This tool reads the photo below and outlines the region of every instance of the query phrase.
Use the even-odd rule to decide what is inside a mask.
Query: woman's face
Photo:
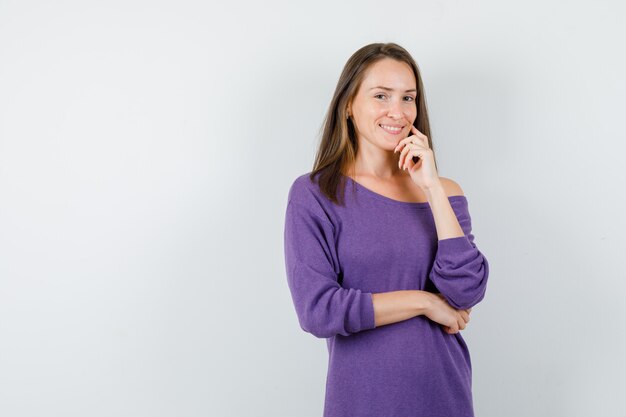
[[[410,66],[406,63],[389,58],[385,58],[369,67],[358,91],[352,102],[348,107],[348,111],[355,127],[359,144],[364,140],[384,150],[393,151],[400,140],[409,136],[411,126],[416,118],[417,114],[416,101],[416,80]]]

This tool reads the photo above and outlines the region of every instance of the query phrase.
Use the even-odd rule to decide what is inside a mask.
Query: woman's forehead
[[[385,59],[370,66],[366,71],[362,86],[369,90],[378,87],[384,87],[389,89],[405,91],[411,89],[415,90],[416,86],[416,81],[412,69],[405,63],[389,59]]]

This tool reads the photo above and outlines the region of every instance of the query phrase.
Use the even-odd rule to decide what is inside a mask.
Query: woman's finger
[[[407,155],[404,156],[405,160],[410,160],[411,162],[411,167],[417,163],[412,161],[412,158],[415,157],[419,158],[418,163],[421,158],[421,151],[425,150],[422,146],[413,143],[409,143],[403,150],[403,153],[408,147]]]
[[[401,151],[400,153],[399,164],[400,168],[403,169],[405,168],[406,156],[407,153],[411,150],[410,145],[410,143],[407,143]]]
[[[411,130],[414,134],[416,136],[420,139],[426,148],[430,149],[430,147],[428,141],[428,137],[418,130],[413,125]]]
[[[407,136],[407,137],[399,141],[397,145],[394,150],[394,153],[398,152],[400,148],[404,146],[406,144],[412,141],[412,138],[415,136],[419,138],[421,134],[423,136],[412,124],[411,126],[411,132],[414,133]]]
[[[410,143],[404,148],[407,149],[406,155],[404,157],[404,166],[408,168],[409,168],[410,171],[415,164],[417,163],[413,161],[413,157],[418,157],[419,159],[419,145],[413,144],[414,143]]]
[[[410,135],[405,138],[399,141],[399,142],[396,147],[395,146],[394,153],[395,153],[400,150],[400,148],[410,141],[412,136],[414,136],[415,135]]]
[[[426,138],[426,135],[425,135],[421,132],[413,125],[411,127],[411,131],[417,136],[422,139]]]
[[[470,319],[469,315],[466,310],[460,310],[460,314],[463,318],[463,319],[467,324],[470,320]]]
[[[466,327],[466,323],[462,316],[461,318],[458,322],[459,328],[460,330],[464,330]]]

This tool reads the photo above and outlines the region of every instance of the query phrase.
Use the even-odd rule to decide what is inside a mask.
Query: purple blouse
[[[405,290],[420,290],[441,293],[453,308],[468,309],[484,299],[489,269],[487,260],[474,243],[467,198],[461,195],[447,197],[464,232],[464,236],[438,240],[434,219],[429,203],[402,202],[381,195],[344,176],[345,207],[332,203],[309,178],[308,173],[297,177],[289,190],[284,233],[285,264],[288,284],[301,329],[317,337],[326,339],[329,356],[324,409],[324,417],[473,417],[470,353],[461,333],[448,335],[441,325],[422,315],[399,322],[375,327],[372,293]]]

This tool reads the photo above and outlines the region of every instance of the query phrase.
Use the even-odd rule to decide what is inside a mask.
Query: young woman
[[[470,354],[460,331],[466,327],[471,309],[484,298],[489,268],[487,260],[475,245],[467,199],[457,182],[438,175],[433,151],[424,91],[418,67],[408,52],[395,43],[377,43],[363,47],[352,55],[344,67],[328,111],[313,171],[296,178],[289,191],[284,234],[287,279],[300,325],[303,330],[327,341],[329,356],[324,417],[473,417]]]

